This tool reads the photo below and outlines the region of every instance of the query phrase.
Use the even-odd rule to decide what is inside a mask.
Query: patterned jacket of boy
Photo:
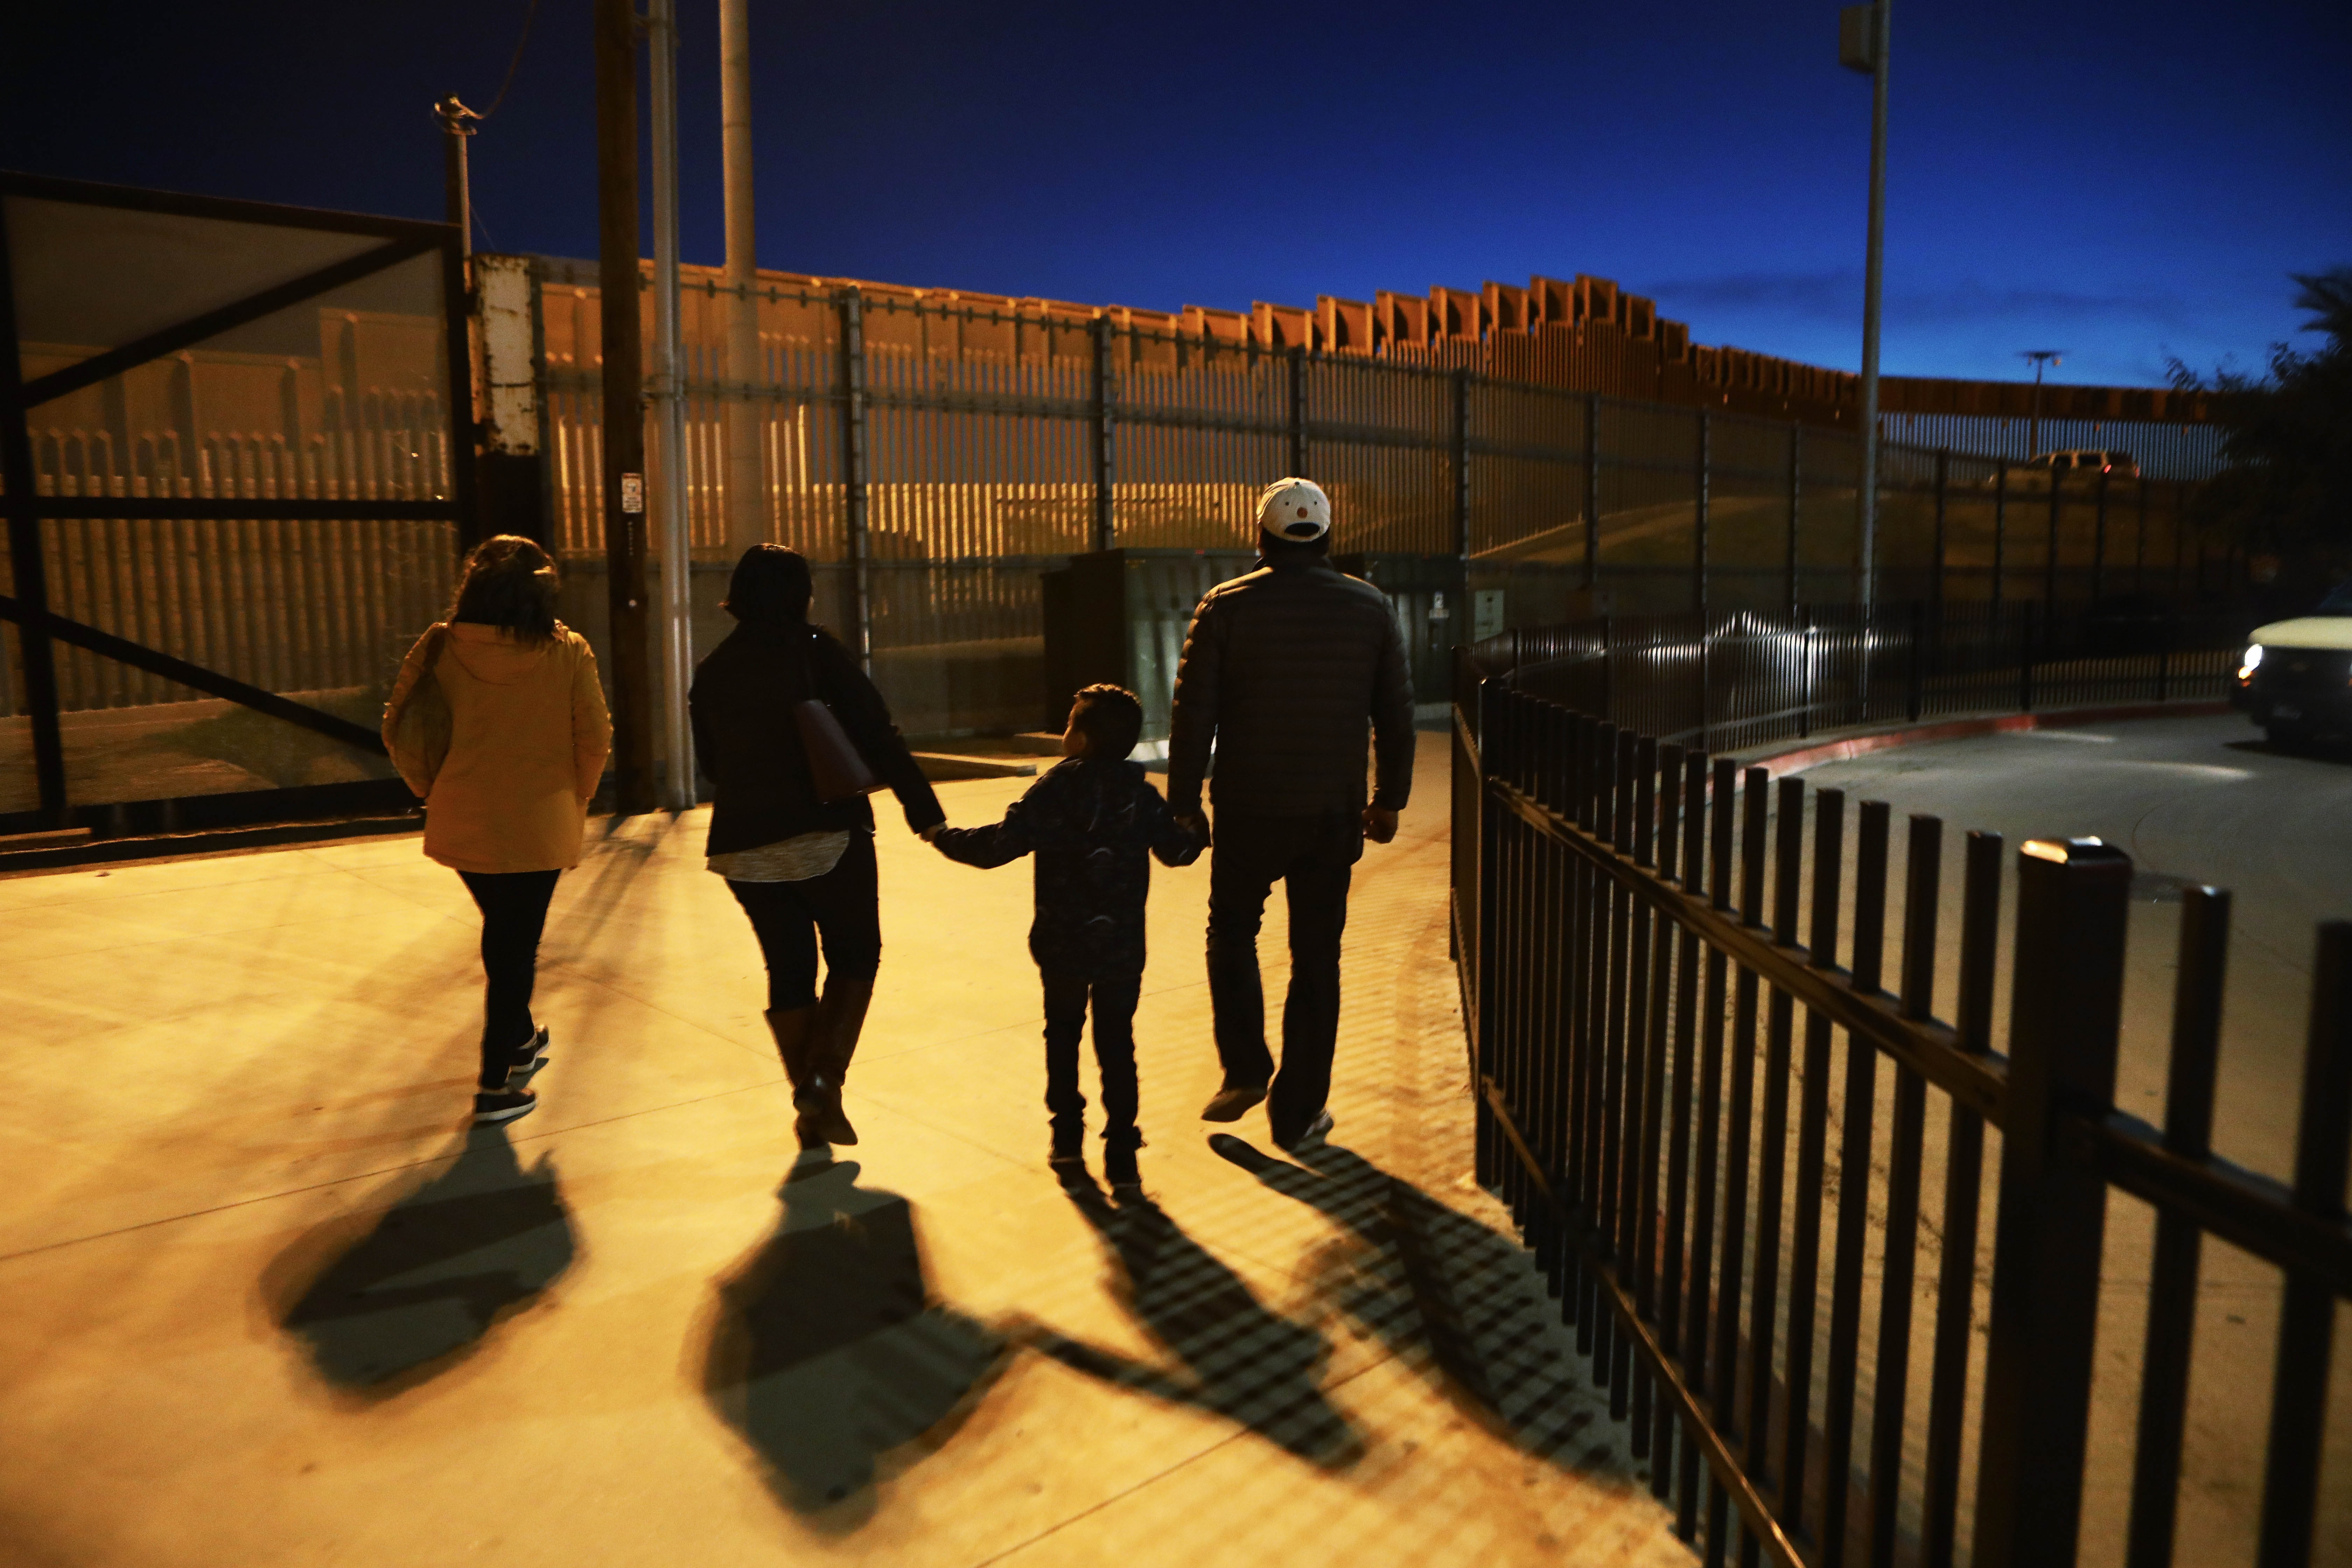
[[[1151,855],[1172,868],[1192,863],[1205,846],[1176,820],[1139,763],[1070,757],[1047,771],[992,826],[942,829],[932,842],[951,859],[985,869],[1034,854],[1034,912],[1029,947],[1039,968],[1093,980],[1141,973],[1146,960],[1145,910]]]

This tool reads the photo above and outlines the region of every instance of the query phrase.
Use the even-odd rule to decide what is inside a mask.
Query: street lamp
[[[2034,366],[2034,388],[2032,399],[2029,424],[2028,458],[2038,455],[2038,428],[2044,367],[2062,365],[2063,350],[2021,351],[2021,356],[2029,360]]]
[[[1843,7],[1840,18],[1840,59],[1843,66],[1872,76],[1873,110],[1869,185],[1864,335],[1861,376],[1863,442],[1860,484],[1862,546],[1862,596],[1865,614],[1874,600],[1874,551],[1877,519],[1879,363],[1885,198],[1885,162],[1888,89],[1888,47],[1891,0],[1873,0],[1872,4]]]

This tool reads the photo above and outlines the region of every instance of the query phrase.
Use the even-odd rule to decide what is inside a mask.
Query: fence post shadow
[[[1604,1410],[1597,1393],[1574,1382],[1570,1359],[1545,1345],[1545,1329],[1559,1317],[1533,1255],[1521,1245],[1346,1149],[1328,1143],[1303,1152],[1298,1165],[1267,1155],[1238,1137],[1218,1133],[1209,1140],[1214,1152],[1272,1190],[1319,1210],[1363,1245],[1330,1285],[1337,1305],[1409,1364],[1419,1364],[1464,1415],[1500,1439],[1561,1468],[1584,1472],[1609,1465],[1616,1450],[1612,1442],[1579,1442]]]
[[[1328,1470],[1345,1469],[1363,1457],[1363,1439],[1346,1415],[1328,1402],[1319,1384],[1330,1350],[1321,1332],[1265,1307],[1242,1279],[1148,1199],[1113,1205],[1088,1176],[1076,1173],[1063,1178],[1064,1192],[1100,1237],[1119,1276],[1115,1294],[1143,1328],[1176,1359],[1176,1368],[1147,1364],[1050,1330],[1034,1331],[1035,1348],[1066,1365],[1110,1384],[1170,1403],[1206,1409],[1247,1428],[1293,1455]]]

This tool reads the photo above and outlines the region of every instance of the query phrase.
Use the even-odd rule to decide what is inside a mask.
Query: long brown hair
[[[522,641],[545,642],[553,639],[557,624],[554,611],[560,584],[554,563],[542,548],[529,538],[502,534],[483,541],[467,554],[447,619],[504,627]]]

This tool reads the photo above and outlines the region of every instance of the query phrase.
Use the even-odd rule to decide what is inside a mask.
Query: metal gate
[[[375,720],[401,652],[446,604],[460,543],[473,535],[472,416],[462,237],[451,226],[0,174],[0,486],[10,546],[0,570],[0,834],[77,826],[142,833],[410,805],[383,753]]]

